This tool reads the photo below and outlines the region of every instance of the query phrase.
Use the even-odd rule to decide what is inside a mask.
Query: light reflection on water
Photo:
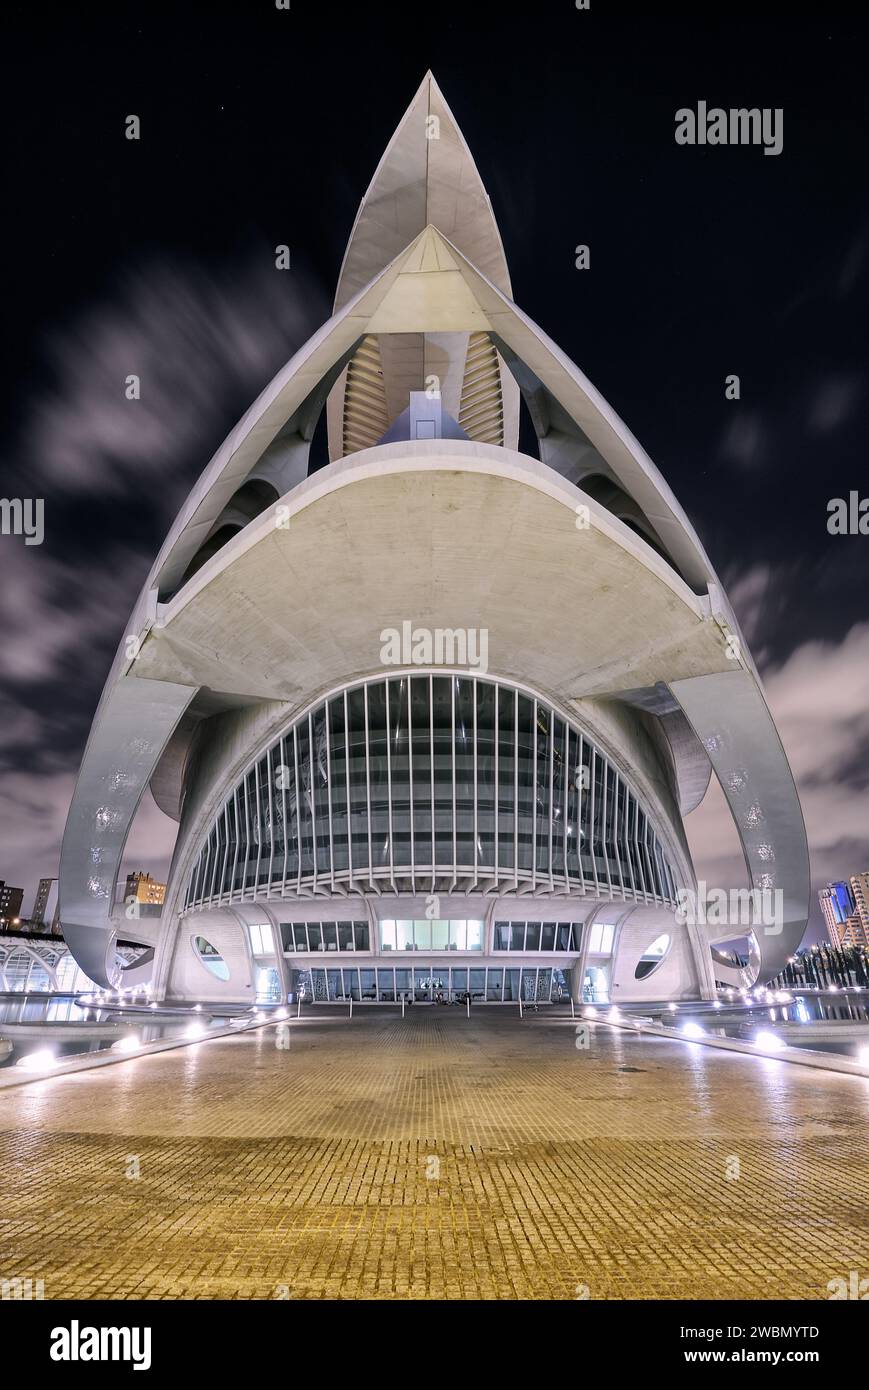
[[[77,1002],[73,996],[60,996],[51,999],[29,1000],[18,995],[0,994],[0,1038],[12,1043],[12,1052],[7,1056],[0,1055],[0,1067],[13,1067],[23,1058],[51,1051],[56,1061],[107,1051],[123,1040],[133,1038],[139,1047],[152,1042],[191,1036],[191,1028],[196,1027],[205,1037],[211,1027],[223,1027],[229,1021],[227,1016],[214,1016],[204,1011],[179,1013],[141,1008],[137,1010],[95,1006]],[[20,1035],[14,1025],[27,1025],[27,1032]],[[124,1050],[123,1046],[114,1048],[116,1053]],[[133,1056],[136,1050],[127,1042]]]
[[[655,1009],[644,1008],[644,1013],[670,1028],[681,1032],[686,1024],[698,1026],[707,1034],[749,1042],[755,1041],[760,1033],[772,1034],[782,1045],[865,1061],[869,1060],[869,991],[839,991],[822,993],[778,991],[747,1002],[738,995],[734,999],[722,998],[719,1007],[712,1003],[680,1003],[674,1011],[665,1005]]]

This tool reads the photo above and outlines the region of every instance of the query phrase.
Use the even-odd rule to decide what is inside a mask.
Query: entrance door
[[[432,964],[414,967],[414,998],[416,1003],[438,1004],[447,1003],[449,999],[449,969]]]
[[[608,971],[606,967],[587,965],[586,967],[583,988],[583,1000],[588,1003],[607,1003],[609,999],[609,992]]]

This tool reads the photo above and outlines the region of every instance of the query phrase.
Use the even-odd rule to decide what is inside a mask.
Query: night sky
[[[4,9],[5,218],[2,497],[45,498],[45,543],[0,535],[0,877],[25,888],[26,912],[39,874],[54,874],[68,798],[103,682],[135,597],[178,508],[215,449],[268,380],[327,316],[356,208],[387,142],[428,67],[432,69],[474,154],[501,229],[517,303],[578,363],[639,438],[686,508],[727,587],[753,649],[803,796],[816,884],[869,867],[867,784],[869,780],[869,536],[830,536],[826,503],[855,491],[867,498],[867,287],[869,280],[867,21],[829,6],[782,6],[775,18],[739,17],[738,7],[629,6],[597,0],[583,13],[570,1],[530,5],[341,5],[295,0],[289,13],[264,0],[219,4],[85,6],[11,5]],[[703,99],[711,106],[783,108],[784,152],[771,158],[759,147],[679,147],[674,113]],[[713,796],[688,822],[701,873],[714,883],[743,882],[721,797]],[[128,864],[165,871],[168,824],[148,798],[132,835]],[[274,270],[276,244],[290,244],[292,271]],[[142,400],[125,400],[124,379],[141,375]],[[126,115],[141,117],[141,141],[124,139]],[[574,247],[589,244],[592,269],[576,271]],[[725,377],[740,376],[741,400],[725,400]]]

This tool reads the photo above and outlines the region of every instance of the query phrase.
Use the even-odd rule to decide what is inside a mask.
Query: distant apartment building
[[[20,918],[24,890],[7,885],[4,880],[0,880],[0,924],[7,926]]]
[[[135,872],[127,875],[124,897],[124,901],[129,903],[131,899],[136,902],[152,906],[159,906],[163,904],[165,895],[166,885],[155,881],[149,874],[142,872]]]
[[[855,904],[849,884],[844,881],[837,881],[827,885],[819,891],[819,902],[830,942],[837,946],[842,945],[842,935],[846,922],[855,912]]]
[[[819,901],[830,942],[835,946],[840,947],[856,945],[869,946],[869,871],[851,877],[849,881],[839,881],[828,884],[819,891]]]
[[[869,946],[869,869],[850,878],[850,885],[855,907],[856,920],[855,929],[859,934],[854,944]]]
[[[37,930],[44,927],[47,908],[53,885],[57,882],[56,878],[40,878],[29,922],[30,927]]]

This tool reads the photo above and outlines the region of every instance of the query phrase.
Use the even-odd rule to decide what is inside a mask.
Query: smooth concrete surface
[[[0,1096],[0,1171],[3,1175],[0,1265],[5,1275],[45,1279],[45,1298],[458,1299],[828,1299],[828,1282],[869,1267],[865,1142],[869,1081],[596,1026],[581,1049],[574,1028],[530,1014],[521,1025],[512,1012],[413,1007],[405,1020],[384,1010],[307,1019],[290,1027],[289,1048],[278,1048],[275,1028],[23,1086]]]

